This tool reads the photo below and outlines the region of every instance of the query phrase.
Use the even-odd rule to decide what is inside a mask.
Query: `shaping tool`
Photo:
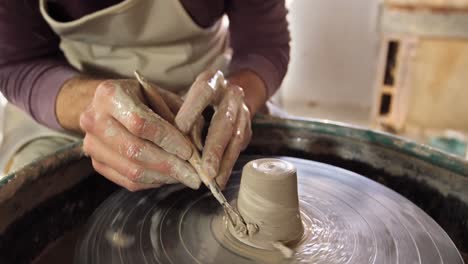
[[[244,236],[248,234],[247,224],[243,218],[229,203],[223,194],[219,186],[214,179],[211,179],[204,170],[202,166],[200,153],[194,144],[187,138],[191,145],[192,151],[192,155],[188,161],[194,168],[199,175],[201,180],[209,189],[215,198],[222,206],[229,221],[238,233]],[[156,88],[149,82],[136,70],[134,73],[138,81],[143,88],[144,93],[150,100],[150,105],[158,114],[176,127],[174,120],[175,118],[172,112],[158,92]]]

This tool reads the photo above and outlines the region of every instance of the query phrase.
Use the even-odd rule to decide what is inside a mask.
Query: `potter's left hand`
[[[175,119],[177,127],[184,133],[188,132],[207,106],[211,104],[214,108],[215,112],[211,121],[202,154],[202,163],[203,169],[207,172],[209,177],[216,178],[217,183],[224,188],[228,180],[234,165],[241,151],[245,149],[250,141],[252,133],[251,128],[251,114],[244,94],[244,90],[233,82],[225,80],[221,72],[205,72],[200,74],[190,89],[183,104],[178,113]]]

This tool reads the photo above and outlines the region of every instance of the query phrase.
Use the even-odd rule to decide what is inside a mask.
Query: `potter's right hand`
[[[143,95],[142,89],[136,80],[109,80],[99,83],[90,106],[80,115],[80,127],[86,133],[83,145],[84,152],[90,156],[95,170],[110,180],[132,191],[158,187],[164,184],[171,184],[180,182],[191,188],[197,189],[201,182],[193,167],[187,161],[193,153],[187,139],[173,126],[150,109]]]

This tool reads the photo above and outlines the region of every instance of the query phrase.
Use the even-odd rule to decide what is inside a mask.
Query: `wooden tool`
[[[237,232],[244,235],[248,234],[247,224],[241,215],[231,206],[222,193],[220,188],[214,179],[211,179],[203,169],[201,164],[201,156],[194,144],[187,138],[191,145],[192,151],[192,155],[188,161],[194,168],[198,174],[201,180],[209,189],[218,202],[222,205],[227,217]],[[143,88],[145,96],[150,99],[149,103],[152,109],[158,113],[162,117],[170,123],[177,127],[174,121],[175,117],[174,115],[154,86],[149,82],[136,70],[134,73],[138,81]]]

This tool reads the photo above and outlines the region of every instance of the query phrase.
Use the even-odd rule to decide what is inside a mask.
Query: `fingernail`
[[[162,175],[159,173],[155,171],[150,170],[146,170],[141,173],[141,174],[137,181],[140,183],[147,184],[161,183],[166,184],[173,184],[179,182],[175,178],[168,176]]]
[[[189,160],[192,154],[192,150],[191,147],[185,147],[185,145],[183,144],[174,144],[173,146],[169,147],[166,146],[162,147],[165,150],[170,153],[175,155],[181,159],[184,160]]]
[[[182,152],[181,154],[185,160],[191,159],[190,158],[192,155],[192,147],[187,144],[186,146],[182,148]]]
[[[187,133],[190,130],[189,123],[184,120],[180,115],[177,115],[175,118],[175,123],[178,129],[182,131],[183,133]]]
[[[187,160],[192,156],[192,148],[185,138],[181,143],[176,145],[177,146],[175,149],[175,154],[182,159]]]
[[[178,168],[181,170],[179,172],[179,178],[183,184],[193,189],[197,189],[201,186],[201,181],[197,173],[190,167],[188,167],[182,166]]]
[[[212,179],[216,177],[217,172],[213,165],[212,159],[208,158],[204,159],[203,158],[202,166],[203,168],[210,178],[212,178]]]
[[[226,185],[226,183],[224,181],[223,182],[219,176],[215,178],[216,182],[222,191],[223,189],[224,191],[224,189]]]

